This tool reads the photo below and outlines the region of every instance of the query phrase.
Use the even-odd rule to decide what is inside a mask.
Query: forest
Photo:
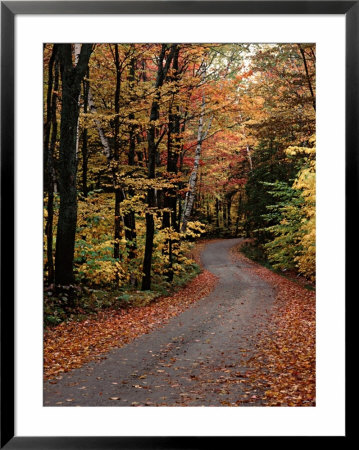
[[[247,258],[312,290],[315,284],[315,128],[316,106],[315,68],[316,46],[308,43],[278,44],[119,44],[106,44],[45,44],[43,52],[44,120],[44,327],[51,330],[68,321],[82,321],[101,311],[144,308],[161,298],[174,295],[204,277],[199,254],[205,243],[237,238],[241,241],[240,252]],[[209,289],[214,282],[209,274],[201,283]]]

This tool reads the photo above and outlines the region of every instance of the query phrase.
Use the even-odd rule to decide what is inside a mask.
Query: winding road
[[[103,360],[91,362],[66,374],[56,384],[46,381],[44,385],[44,406],[211,406],[240,405],[243,398],[249,396],[239,379],[247,371],[246,362],[256,349],[258,335],[266,324],[275,296],[274,288],[256,275],[249,264],[240,260],[234,260],[230,253],[231,248],[240,243],[241,239],[216,240],[207,244],[201,255],[203,267],[218,276],[218,283],[213,291],[162,327],[138,338],[126,346],[110,351]],[[254,400],[251,405],[261,405]]]

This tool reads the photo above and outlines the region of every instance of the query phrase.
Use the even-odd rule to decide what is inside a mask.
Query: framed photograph
[[[352,282],[344,271],[356,249],[348,240],[356,223],[348,215],[358,200],[358,46],[359,6],[357,1],[135,1],[1,2],[1,448],[198,448],[243,437],[346,436],[345,341],[345,293]]]

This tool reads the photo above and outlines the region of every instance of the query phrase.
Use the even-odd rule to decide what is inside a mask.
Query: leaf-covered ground
[[[189,307],[192,303],[206,296],[214,288],[217,278],[208,271],[204,271],[184,288],[170,296],[160,298],[145,306],[131,308],[123,310],[108,310],[100,312],[87,320],[80,322],[65,322],[55,327],[47,329],[44,334],[44,379],[51,379],[74,368],[80,367],[88,361],[99,358],[113,347],[121,347],[130,342],[140,335],[148,333],[155,328],[165,324],[170,318],[179,314]],[[198,258],[199,247],[194,253],[193,257]]]
[[[243,254],[233,251],[233,257],[244,260],[251,265],[250,270],[276,287],[276,298],[272,315],[268,325],[257,338],[257,350],[247,363],[246,382],[249,389],[260,389],[263,393],[262,404],[270,406],[315,406],[315,395],[316,354],[315,345],[316,325],[315,292],[307,290],[300,284],[289,280],[249,260]]]

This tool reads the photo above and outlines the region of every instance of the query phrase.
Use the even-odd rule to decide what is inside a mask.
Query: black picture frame
[[[13,449],[106,449],[123,448],[127,449],[188,448],[202,448],[212,445],[233,445],[233,437],[59,437],[36,437],[14,436],[15,411],[14,406],[14,244],[14,72],[14,26],[15,16],[19,14],[338,14],[345,15],[346,22],[346,267],[357,252],[356,222],[350,219],[353,210],[358,204],[358,166],[359,134],[356,129],[359,121],[359,1],[199,1],[134,1],[1,1],[1,211],[1,386],[1,435],[0,448]],[[346,271],[346,293],[350,292],[354,283]]]

